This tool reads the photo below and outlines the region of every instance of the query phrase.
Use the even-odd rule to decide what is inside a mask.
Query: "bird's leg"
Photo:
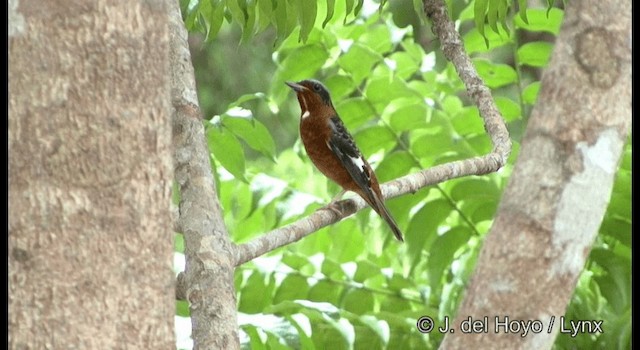
[[[344,190],[343,188],[337,195],[333,197],[329,205],[330,205],[340,200],[346,192],[345,188]]]
[[[343,189],[343,190],[339,192],[336,196],[333,197],[330,203],[320,209],[330,210],[334,213],[339,216],[342,215],[341,207],[342,206],[337,203],[342,197],[346,192],[347,191]]]

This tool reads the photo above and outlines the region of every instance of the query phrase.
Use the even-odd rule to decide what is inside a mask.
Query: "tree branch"
[[[631,123],[631,2],[587,0],[569,3],[566,8],[564,20],[548,65],[543,74],[538,100],[532,112],[521,143],[520,152],[504,192],[490,231],[486,236],[464,297],[459,307],[452,332],[445,335],[441,348],[452,349],[494,349],[498,348],[551,349],[562,326],[561,321],[598,232],[610,198],[617,167]],[[507,317],[513,321],[539,322],[544,331],[517,335],[499,326]],[[464,319],[482,319],[486,316],[488,332],[479,337],[466,335],[458,327]]]
[[[170,2],[170,27],[172,103],[174,107],[173,132],[175,177],[180,189],[179,219],[177,225],[184,235],[185,243],[186,269],[178,280],[176,295],[184,298],[189,302],[192,322],[192,336],[196,348],[239,349],[235,291],[233,281],[234,265],[232,260],[234,245],[230,242],[228,233],[224,223],[211,170],[209,151],[206,144],[201,112],[198,105],[193,68],[187,41],[187,35],[177,1]]]
[[[483,119],[486,131],[491,138],[494,148],[493,152],[502,159],[497,159],[501,167],[504,165],[511,151],[511,141],[504,121],[492,97],[490,89],[486,86],[478,74],[469,56],[466,52],[459,34],[456,30],[446,11],[446,4],[441,0],[424,0],[424,10],[426,14],[432,21],[432,29],[440,41],[442,50],[446,58],[452,62],[468,93],[478,107],[480,115]]]
[[[246,243],[238,245],[235,251],[235,266],[240,265],[266,253],[299,240],[315,232],[324,227],[337,222],[368,206],[359,196],[349,199],[337,202],[341,209],[340,215],[330,210],[320,209],[308,216],[288,225],[271,231]],[[439,183],[451,179],[471,175],[480,175],[497,171],[503,164],[499,161],[503,158],[495,153],[491,153],[483,157],[477,157],[443,164],[381,184],[382,193],[386,199],[397,197],[409,193],[414,193],[424,187]]]
[[[425,13],[433,19],[433,30],[439,38],[445,55],[454,65],[469,94],[477,105],[484,122],[485,128],[493,144],[493,151],[485,156],[456,161],[430,168],[383,184],[381,188],[386,199],[409,193],[414,193],[424,187],[455,178],[471,175],[481,175],[497,171],[505,164],[511,151],[511,142],[507,128],[494,102],[490,91],[484,84],[464,49],[460,37],[446,12],[446,6],[442,1],[426,0],[424,4]],[[307,217],[281,228],[269,232],[247,243],[239,245],[235,253],[235,265],[239,265],[275,249],[294,242],[326,226],[334,223],[366,207],[365,202],[358,197],[340,202],[344,207],[340,215],[327,210],[319,210]]]

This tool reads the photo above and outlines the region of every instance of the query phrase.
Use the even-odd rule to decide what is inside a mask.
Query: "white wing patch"
[[[309,110],[306,110],[302,115],[302,119],[304,119],[310,116],[310,114]]]
[[[363,171],[365,164],[361,156],[356,158],[354,157],[349,157],[351,161],[355,164],[357,168]]]

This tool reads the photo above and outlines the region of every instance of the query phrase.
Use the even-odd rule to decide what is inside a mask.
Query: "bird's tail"
[[[404,242],[402,233],[398,227],[397,224],[384,204],[383,200],[379,196],[374,193],[373,198],[373,203],[369,203],[374,210],[385,220],[391,229],[395,236],[399,241]]]

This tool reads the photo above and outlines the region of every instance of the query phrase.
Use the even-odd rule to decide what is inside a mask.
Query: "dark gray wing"
[[[376,202],[374,193],[371,188],[371,170],[367,167],[364,159],[354,142],[353,138],[346,129],[339,117],[335,116],[330,119],[329,123],[332,130],[332,134],[328,142],[329,147],[339,159],[353,179],[360,188],[362,192],[366,194],[368,198],[364,198],[369,204]]]

